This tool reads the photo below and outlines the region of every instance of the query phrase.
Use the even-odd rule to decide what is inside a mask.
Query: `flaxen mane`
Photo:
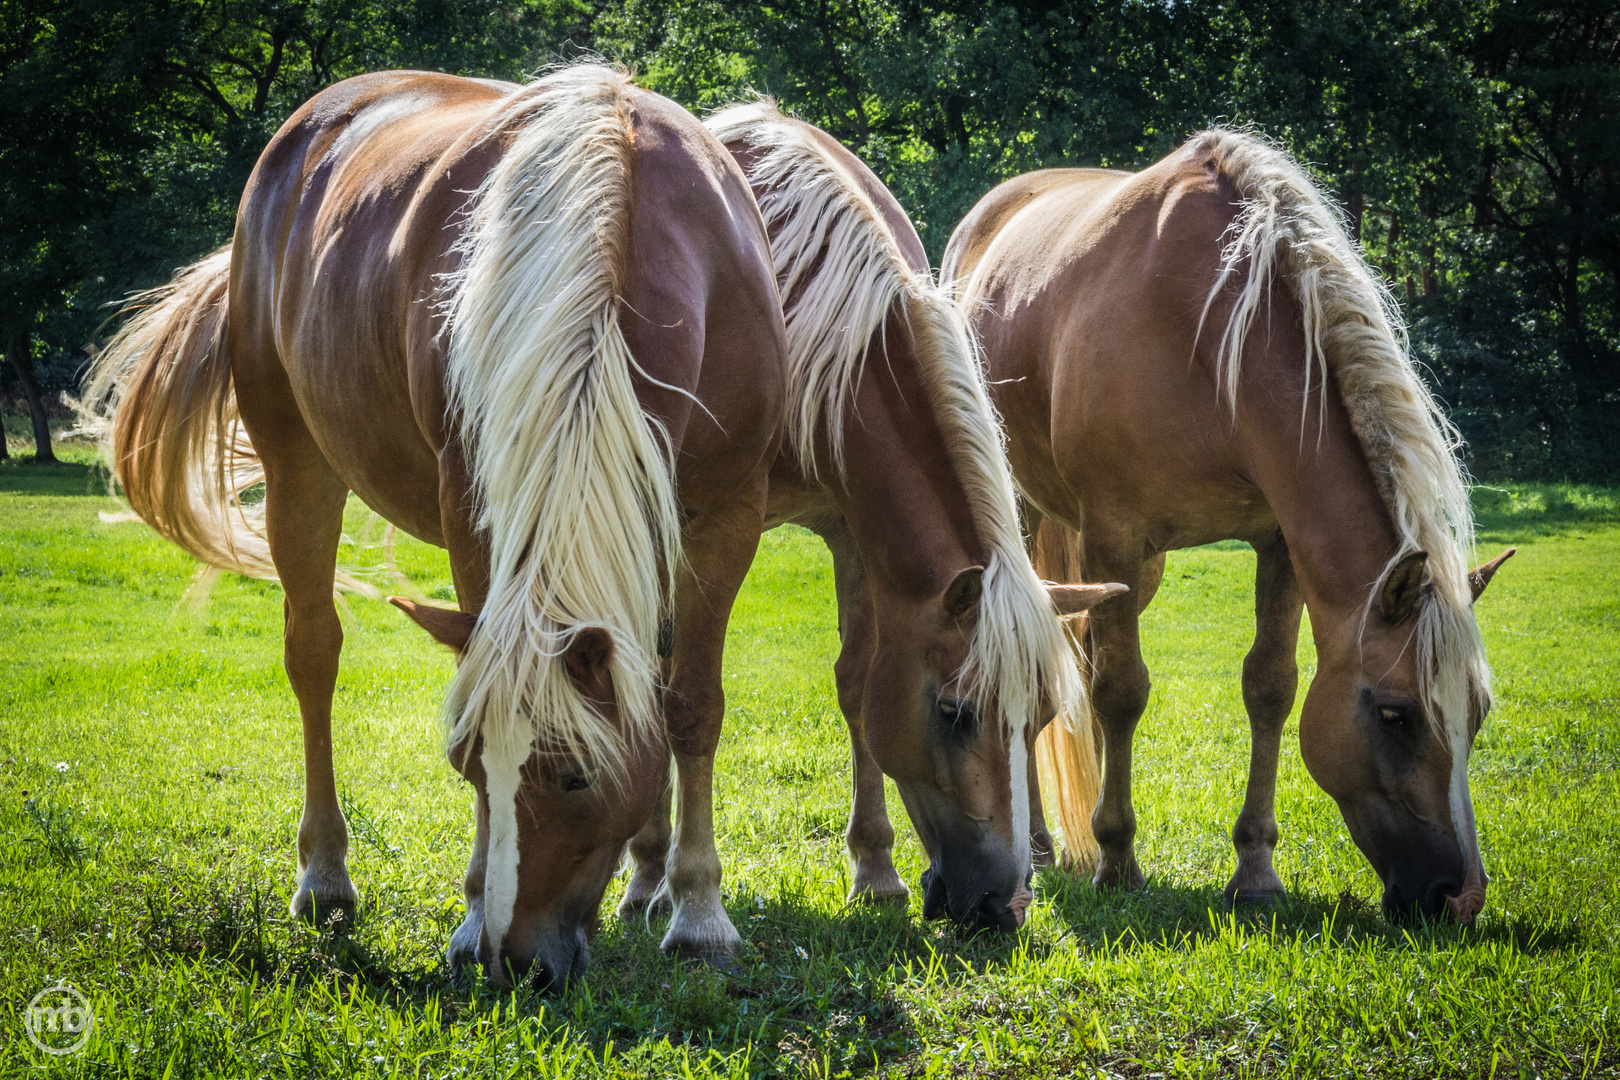
[[[1023,727],[1037,713],[1043,689],[1065,713],[1077,712],[1083,688],[1049,602],[1025,555],[999,423],[989,402],[974,345],[961,310],[927,274],[912,271],[886,219],[856,178],[814,136],[813,128],[779,112],[772,101],[764,99],[723,109],[705,122],[722,143],[744,142],[757,153],[747,172],[770,232],[775,272],[785,307],[789,370],[788,445],[807,475],[816,476],[815,446],[819,433],[826,432],[837,470],[844,469],[842,434],[871,341],[883,332],[890,312],[910,339],[919,370],[989,556],[978,620],[962,680],[970,690],[1000,703],[1002,717],[1011,727],[1016,776],[1024,774]],[[1015,843],[1028,843],[1028,821],[1017,816],[1023,801],[1015,796]]]
[[[460,269],[444,283],[451,399],[473,467],[479,525],[490,532],[490,592],[446,702],[451,744],[462,745],[474,735],[519,764],[533,747],[569,752],[615,775],[626,737],[610,728],[571,683],[561,657],[576,630],[587,625],[604,627],[613,638],[612,680],[625,734],[650,736],[661,730],[657,701],[655,638],[678,556],[679,527],[665,433],[642,410],[630,380],[634,360],[620,329],[617,310],[628,223],[632,133],[625,95],[628,77],[605,67],[581,64],[522,87],[497,106],[485,137],[508,140],[507,150],[471,199]]]
[[[517,887],[517,797],[521,768],[534,748],[572,753],[614,782],[622,778],[626,740],[658,738],[656,636],[679,554],[679,527],[666,437],[640,406],[630,378],[634,362],[617,319],[628,224],[632,134],[625,96],[628,78],[605,67],[581,64],[516,90],[496,108],[485,137],[508,140],[503,156],[471,198],[460,268],[444,285],[450,398],[471,460],[479,525],[490,533],[490,591],[445,703],[452,747],[468,747],[481,734],[489,809],[489,859],[485,893],[486,932],[498,948],[511,922]],[[574,634],[583,626],[601,626],[612,637],[611,677],[623,731],[613,730],[571,682],[562,657]]]
[[[1339,215],[1300,166],[1283,151],[1248,133],[1217,129],[1195,136],[1243,198],[1241,212],[1230,228],[1219,277],[1204,312],[1233,280],[1242,281],[1219,347],[1219,379],[1229,399],[1235,400],[1244,343],[1274,281],[1282,282],[1297,296],[1304,314],[1307,378],[1315,371],[1319,393],[1325,393],[1329,377],[1336,384],[1402,543],[1389,565],[1416,551],[1427,552],[1432,588],[1425,590],[1414,636],[1420,688],[1432,720],[1452,746],[1455,761],[1465,762],[1470,715],[1490,701],[1490,673],[1472,611],[1468,576],[1473,552],[1473,523],[1466,482],[1457,454],[1461,439],[1422,382],[1408,353],[1404,325],[1396,303],[1350,241]]]

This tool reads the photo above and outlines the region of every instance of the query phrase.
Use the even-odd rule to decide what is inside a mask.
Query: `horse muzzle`
[[[540,948],[526,955],[508,950],[500,956],[497,963],[483,965],[492,982],[504,989],[525,985],[539,994],[564,989],[570,980],[583,977],[590,963],[590,952],[584,927],[577,927],[570,933],[565,931],[553,939],[543,942]]]
[[[923,914],[926,919],[950,918],[954,922],[979,930],[1015,931],[1023,925],[1033,894],[1026,884],[1022,884],[1009,895],[992,892],[970,884],[954,890],[949,886],[943,873],[931,866],[922,873],[920,881],[923,897]]]

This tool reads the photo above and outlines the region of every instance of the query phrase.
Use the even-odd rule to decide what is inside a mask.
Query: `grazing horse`
[[[1102,791],[1089,820],[1100,848],[1095,882],[1131,888],[1144,881],[1133,851],[1130,743],[1150,690],[1138,640],[1138,616],[1158,584],[1166,551],[1235,537],[1257,551],[1256,637],[1243,666],[1243,692],[1253,734],[1247,793],[1233,832],[1238,865],[1225,893],[1233,901],[1270,900],[1285,891],[1273,867],[1275,778],[1281,733],[1297,692],[1295,652],[1302,607],[1308,608],[1319,663],[1300,718],[1301,751],[1310,774],[1336,801],[1355,841],[1381,877],[1386,915],[1450,913],[1466,922],[1483,908],[1486,884],[1467,781],[1467,757],[1491,702],[1489,674],[1472,605],[1505,555],[1469,574],[1473,524],[1454,431],[1422,383],[1407,353],[1398,309],[1348,237],[1340,218],[1298,165],[1265,141],[1244,133],[1215,129],[1140,174],[1090,169],[1043,170],[1008,181],[983,198],[952,235],[943,269],[973,313],[1020,489],[1040,530],[1038,570],[1123,581],[1137,596],[1101,604],[1087,617],[1090,699],[1104,744]],[[1072,795],[1063,820],[1071,840],[1085,841],[1092,802]],[[1092,738],[1082,735],[1058,761],[1093,760]]]
[[[833,553],[842,649],[836,670],[838,695],[852,738],[855,801],[846,836],[853,865],[851,899],[904,901],[909,895],[892,862],[893,833],[884,806],[883,773],[893,777],[931,862],[924,879],[924,914],[1004,929],[1019,926],[1030,899],[1032,784],[1027,762],[1035,734],[1058,707],[1075,708],[1081,683],[1058,619],[1115,590],[1078,586],[1044,589],[1027,562],[999,433],[960,311],[934,284],[922,246],[905,214],[876,177],[832,138],[760,101],[721,110],[706,125],[733,152],[751,182],[769,231],[787,327],[789,377],[786,446],[771,475],[768,523],[797,522],[820,534]],[[666,809],[631,846],[636,866],[623,903],[627,910],[658,901],[669,828]],[[691,790],[682,775],[672,851],[713,842],[709,789]],[[714,920],[712,948],[734,947],[735,929]],[[680,883],[670,871],[676,919],[684,909]]]
[[[350,919],[356,903],[332,765],[331,708],[342,634],[332,595],[344,507],[349,492],[413,535],[449,550],[460,611],[398,603],[461,660],[445,706],[450,760],[475,787],[476,841],[465,884],[468,915],[449,943],[451,963],[477,959],[499,984],[528,972],[540,986],[583,971],[602,895],[631,836],[646,822],[668,781],[664,721],[677,731],[717,728],[723,707],[721,655],[728,613],[756,549],[781,433],[786,341],[766,235],[746,179],[720,144],[684,109],[602,66],[578,65],[521,86],[406,71],[366,75],[329,87],[296,111],[267,146],[247,186],[232,244],[155,293],[98,360],[85,404],[131,506],[153,527],[208,564],[279,579],[285,591],[285,666],[301,709],[306,775],[294,916]],[[262,474],[263,503],[238,498]]]

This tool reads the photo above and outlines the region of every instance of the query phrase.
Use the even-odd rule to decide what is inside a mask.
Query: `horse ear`
[[[1469,579],[1471,591],[1471,602],[1476,602],[1483,593],[1497,571],[1504,563],[1516,553],[1516,547],[1510,547],[1494,559],[1481,565],[1469,574]]]
[[[1083,584],[1065,584],[1045,583],[1045,589],[1059,617],[1067,617],[1083,613],[1099,602],[1112,596],[1129,592],[1129,587],[1121,583]]]
[[[590,697],[605,697],[603,691],[610,687],[610,669],[614,653],[613,639],[609,631],[601,626],[582,626],[574,632],[563,654],[564,664],[579,687]]]
[[[477,620],[477,615],[458,610],[417,603],[399,596],[389,596],[388,602],[402,611],[440,643],[450,647],[459,654],[464,653]]]
[[[1384,619],[1392,623],[1401,623],[1412,615],[1424,587],[1424,578],[1427,568],[1427,552],[1417,551],[1405,556],[1390,569],[1380,588],[1379,600],[1381,613]]]
[[[950,584],[944,595],[944,604],[947,612],[952,618],[960,620],[976,609],[982,597],[984,568],[975,566],[961,571]]]

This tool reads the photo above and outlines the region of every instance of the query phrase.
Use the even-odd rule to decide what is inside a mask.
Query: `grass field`
[[[117,508],[82,464],[0,466],[0,1074],[117,1076],[740,1076],[761,1074],[927,1076],[1618,1076],[1620,1061],[1620,491],[1517,485],[1477,491],[1484,553],[1521,545],[1480,606],[1499,696],[1473,761],[1474,793],[1492,891],[1478,925],[1392,928],[1376,912],[1377,881],[1286,738],[1278,810],[1283,836],[1276,863],[1293,897],[1272,913],[1228,915],[1220,904],[1248,747],[1237,677],[1250,634],[1252,552],[1237,543],[1175,554],[1144,630],[1156,686],[1138,740],[1139,853],[1149,886],[1126,897],[1047,875],[1027,928],[1015,937],[973,937],[905,912],[845,908],[846,737],[830,681],[836,640],[828,558],[812,535],[787,528],[767,535],[733,621],[727,656],[728,718],[719,764],[718,825],[728,907],[747,944],[734,970],[676,963],[657,953],[658,929],[605,919],[588,979],[556,997],[501,996],[442,967],[471,836],[470,794],[439,752],[435,712],[452,665],[447,655],[385,604],[349,599],[334,738],[364,923],[352,939],[326,937],[288,923],[301,784],[298,714],[281,669],[279,589],[227,577],[199,607],[178,603],[196,567],[140,524],[101,524],[97,512]],[[50,1059],[28,1043],[20,1016],[35,992],[61,978],[88,995],[98,1023],[82,1054]],[[442,553],[402,541],[398,565],[428,596],[451,596]],[[353,506],[346,559],[376,565],[381,530]],[[914,883],[921,852],[901,816],[900,869]]]

